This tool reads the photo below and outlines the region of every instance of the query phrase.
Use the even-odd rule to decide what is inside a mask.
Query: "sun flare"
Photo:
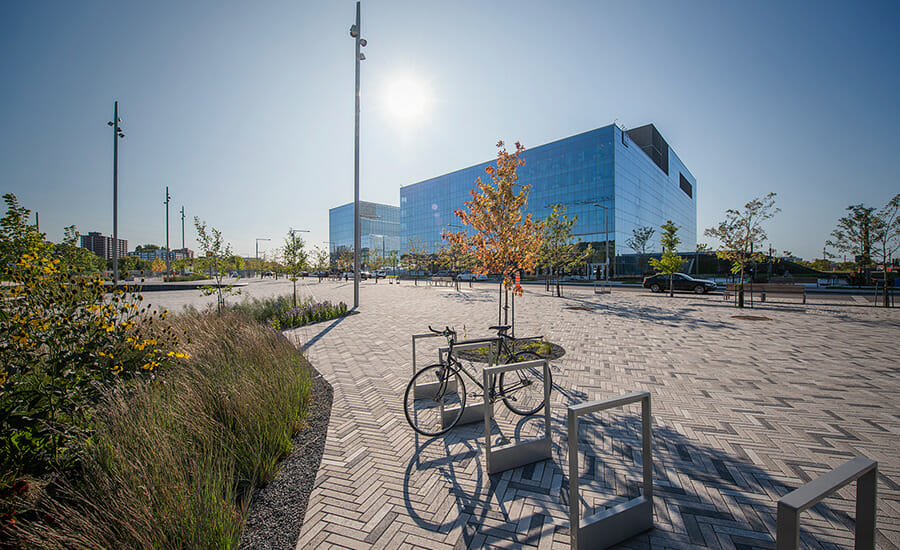
[[[393,80],[386,86],[384,98],[387,112],[392,118],[404,122],[414,121],[425,115],[428,107],[428,92],[425,85],[420,81],[411,77],[401,77]]]

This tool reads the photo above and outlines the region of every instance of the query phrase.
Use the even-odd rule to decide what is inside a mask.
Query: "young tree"
[[[413,269],[414,273],[414,279],[415,285],[417,285],[418,277],[420,271],[423,265],[427,263],[429,255],[425,246],[420,240],[410,238],[409,243],[409,247],[404,255],[403,259],[408,269]]]
[[[880,264],[882,264],[885,284],[884,286],[883,303],[885,307],[889,307],[888,298],[888,283],[887,272],[893,256],[900,246],[900,218],[898,214],[900,210],[900,194],[893,197],[877,214],[878,226],[873,239],[874,248]]]
[[[458,209],[455,213],[463,225],[472,227],[475,231],[471,235],[464,231],[446,234],[449,241],[461,245],[463,251],[473,255],[477,270],[481,275],[492,272],[501,274],[501,287],[517,295],[522,296],[522,288],[514,285],[514,274],[518,271],[531,271],[536,264],[542,243],[542,232],[539,223],[533,221],[531,215],[523,215],[527,207],[527,194],[530,186],[518,184],[517,168],[526,164],[520,156],[525,150],[517,141],[515,153],[509,154],[500,140],[497,144],[498,150],[496,166],[490,165],[484,169],[491,179],[491,183],[482,183],[480,176],[476,181],[476,188],[471,191],[472,199],[464,203],[466,210]]]
[[[296,283],[303,270],[307,269],[308,255],[304,248],[305,242],[293,231],[289,231],[283,248],[283,259],[285,272],[293,284],[293,307],[297,307],[297,300]]]
[[[223,273],[232,267],[233,257],[230,244],[225,243],[220,231],[212,226],[207,229],[206,223],[195,216],[194,223],[198,234],[197,241],[202,255],[197,262],[201,269],[211,270],[216,283],[215,287],[207,286],[200,288],[204,295],[217,294],[217,307],[220,312],[225,308],[225,296],[229,294],[239,294],[240,290],[234,289],[233,285],[222,285]]]
[[[312,250],[312,267],[318,274],[319,282],[321,282],[321,273],[330,270],[330,263],[329,251],[317,246]]]
[[[543,244],[540,250],[540,264],[548,268],[548,278],[551,272],[555,276],[557,297],[561,297],[561,291],[560,278],[563,273],[585,264],[594,252],[589,244],[586,249],[580,249],[578,237],[572,242],[572,228],[578,219],[576,214],[571,219],[566,216],[566,207],[561,204],[554,204],[552,213],[543,222],[541,226],[543,231]]]
[[[161,273],[166,271],[166,265],[164,261],[160,257],[156,257],[153,261],[151,265],[151,271],[154,273]]]
[[[677,247],[680,243],[680,238],[676,235],[679,227],[669,220],[667,222],[661,226],[661,234],[660,239],[662,251],[662,255],[660,259],[650,258],[650,263],[657,272],[669,276],[669,291],[670,297],[674,297],[673,276],[680,268],[685,259],[677,254]]]
[[[837,228],[830,233],[831,239],[825,241],[827,245],[839,251],[850,254],[858,258],[855,262],[858,271],[863,273],[866,279],[872,266],[872,251],[875,233],[879,230],[880,222],[874,207],[868,207],[862,204],[848,206],[846,210],[851,214],[839,219]]]
[[[633,236],[626,240],[626,245],[633,250],[638,257],[638,268],[643,273],[644,269],[643,267],[648,245],[655,231],[654,227],[648,226],[643,226],[632,229]]]
[[[354,265],[354,252],[348,247],[342,247],[339,251],[337,259],[337,266],[340,272],[348,272],[352,270]]]
[[[718,258],[732,262],[731,272],[735,274],[740,274],[740,284],[738,292],[738,307],[744,307],[744,291],[743,286],[745,270],[749,263],[761,261],[764,257],[760,250],[767,237],[762,227],[762,222],[771,218],[781,210],[774,206],[776,193],[772,192],[761,198],[756,198],[745,204],[743,211],[730,209],[726,211],[726,219],[717,226],[705,230],[704,234],[719,240],[721,244],[717,252]]]
[[[64,236],[63,241],[57,244],[53,245],[54,254],[60,259],[63,266],[69,273],[78,274],[89,274],[98,272],[106,267],[106,261],[102,258],[90,251],[78,246],[79,234],[75,225],[64,227]]]

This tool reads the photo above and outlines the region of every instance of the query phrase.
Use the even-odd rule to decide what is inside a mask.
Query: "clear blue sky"
[[[774,190],[782,212],[767,226],[773,246],[807,258],[820,257],[825,240],[848,204],[883,205],[900,190],[900,168],[895,151],[900,120],[900,2],[617,2],[476,1],[436,2],[372,0],[363,3],[363,35],[369,42],[362,68],[361,199],[398,205],[399,187],[493,158],[498,138],[535,146],[617,121],[628,128],[654,122],[698,180],[698,232],[722,219],[725,211]],[[164,188],[171,187],[171,246],[181,246],[180,207],[187,211],[187,246],[196,249],[191,221],[195,215],[221,230],[238,254],[252,255],[257,236],[274,239],[260,244],[261,252],[281,244],[289,228],[309,229],[308,244],[328,246],[328,209],[353,200],[353,42],[347,32],[356,14],[354,1],[66,2],[7,0],[0,4],[0,193],[14,192],[25,206],[40,213],[41,229],[57,242],[65,225],[75,224],[81,232],[112,233],[112,137],[106,124],[118,99],[126,136],[119,148],[119,235],[134,245],[165,242]],[[410,80],[425,98],[421,112],[404,117],[403,104],[420,101],[415,94],[391,108],[390,89]]]

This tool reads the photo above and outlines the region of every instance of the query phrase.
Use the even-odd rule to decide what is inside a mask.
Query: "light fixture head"
[[[124,138],[125,136],[125,134],[121,132],[117,135],[121,138]]]
[[[366,39],[360,39],[360,45],[361,47],[365,47],[367,44],[367,43]]]
[[[113,126],[113,121],[112,123],[111,121],[107,123],[109,127],[110,126]]]
[[[349,32],[351,37],[356,38],[360,35],[359,34],[357,26],[355,25],[356,24],[352,25]]]
[[[364,53],[360,53],[360,55],[359,59],[362,60],[366,60],[366,57]]]

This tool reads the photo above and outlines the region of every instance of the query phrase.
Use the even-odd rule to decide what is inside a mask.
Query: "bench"
[[[759,294],[761,302],[765,302],[768,294],[798,295],[802,297],[802,303],[806,304],[806,286],[800,285],[769,283],[747,283],[744,285],[745,297],[748,293]],[[724,295],[724,299],[729,299],[732,295],[737,293],[739,284],[737,283],[727,283]]]
[[[428,285],[439,286],[450,286],[454,283],[454,279],[451,277],[431,277],[428,281]]]

